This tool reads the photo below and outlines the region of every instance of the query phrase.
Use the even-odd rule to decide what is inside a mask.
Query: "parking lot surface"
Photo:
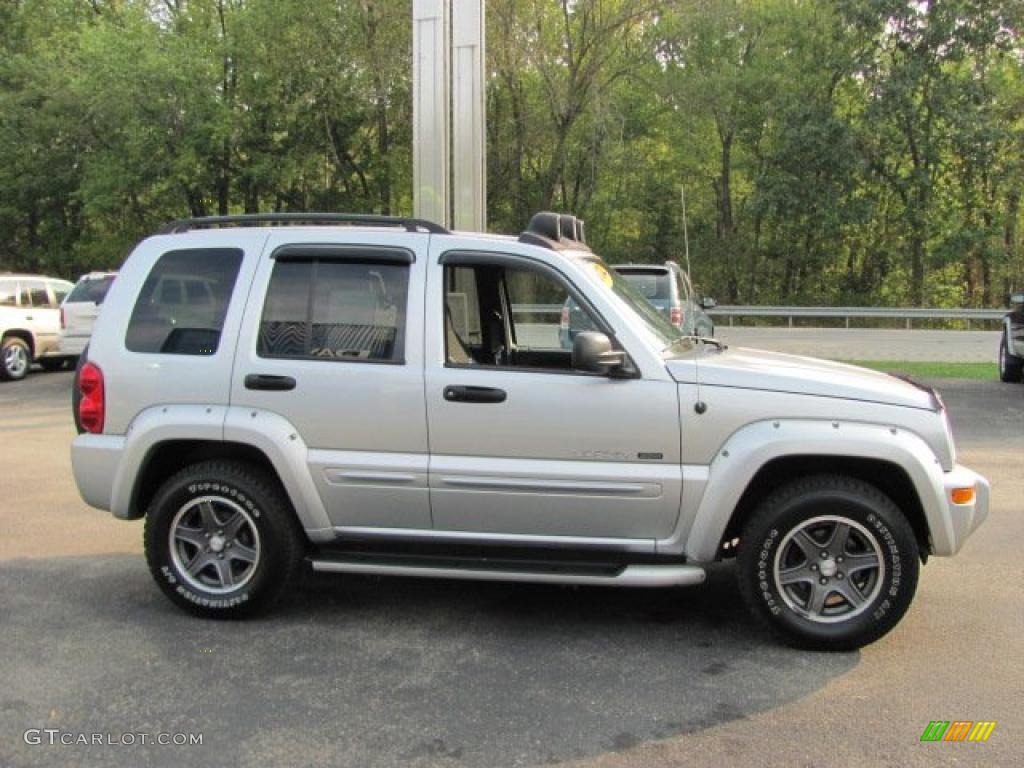
[[[714,569],[706,586],[684,590],[645,591],[312,576],[271,617],[245,622],[206,622],[179,613],[153,585],[141,554],[141,522],[120,522],[81,503],[71,478],[68,449],[73,433],[68,402],[71,375],[37,374],[20,383],[0,385],[0,427],[4,461],[0,492],[0,766],[332,765],[337,766],[510,766],[564,763],[583,766],[738,765],[1019,765],[1024,733],[1021,693],[1024,688],[1024,559],[1024,386],[950,380],[937,382],[950,409],[962,460],[993,482],[992,515],[955,559],[935,558],[923,569],[915,603],[891,635],[857,653],[819,654],[783,649],[752,623],[740,601],[729,564]],[[27,729],[53,729],[72,734],[202,733],[202,746],[27,745]],[[919,743],[930,720],[993,720],[998,723],[987,743]]]

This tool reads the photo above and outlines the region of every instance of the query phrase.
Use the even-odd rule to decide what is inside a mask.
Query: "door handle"
[[[447,386],[444,390],[444,400],[451,402],[492,403],[503,403],[507,398],[507,394],[504,390],[496,388],[473,386]]]
[[[286,391],[293,390],[296,386],[296,380],[289,376],[285,376],[261,374],[248,374],[244,380],[244,384],[247,389],[254,390],[279,391]]]

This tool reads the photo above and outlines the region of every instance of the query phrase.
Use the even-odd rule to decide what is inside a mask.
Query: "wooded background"
[[[874,305],[1001,306],[1009,289],[1024,287],[1021,198],[1024,181],[1024,3],[1019,0],[676,0],[491,0],[486,4],[489,228],[516,234],[537,209],[568,210],[586,219],[590,243],[611,262],[682,259],[681,185],[686,188],[694,279],[723,302]],[[23,269],[73,277],[91,268],[116,267],[133,243],[172,217],[259,211],[411,212],[411,1],[401,0],[0,0],[0,269]]]

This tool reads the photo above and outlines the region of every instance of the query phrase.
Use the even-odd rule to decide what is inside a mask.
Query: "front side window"
[[[242,251],[235,249],[195,249],[169,252],[160,257],[144,283],[131,315],[125,341],[127,349],[134,352],[209,356],[216,353],[228,308],[242,260]],[[190,284],[202,286],[201,290],[189,291]]]
[[[402,362],[404,358],[404,335],[409,269],[406,265],[349,260],[283,259],[274,264],[261,319],[257,350],[260,357],[273,357],[382,362]]]
[[[586,310],[573,299],[568,285],[546,270],[483,263],[479,265],[445,266],[445,363],[450,366],[486,366],[567,372],[572,370],[572,338],[579,331],[596,329],[598,325]]]

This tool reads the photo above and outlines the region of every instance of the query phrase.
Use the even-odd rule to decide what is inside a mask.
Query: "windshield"
[[[620,274],[607,268],[602,262],[596,261],[590,263],[591,268],[597,273],[603,283],[620,299],[627,305],[659,343],[664,351],[681,339],[685,338],[681,330],[671,324],[667,318],[638,291],[636,287]]]

